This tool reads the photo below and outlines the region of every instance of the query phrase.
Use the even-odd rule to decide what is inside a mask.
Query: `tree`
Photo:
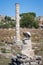
[[[20,24],[21,27],[25,27],[29,28],[27,27],[31,28],[32,27],[32,23],[34,20],[34,16],[29,14],[22,14]]]
[[[39,27],[39,25],[38,21],[35,21],[36,14],[33,12],[29,12],[31,13],[26,13],[20,14],[21,20],[20,21],[20,25],[21,27],[32,28],[32,27],[37,28]]]
[[[36,17],[36,13],[32,12],[29,12],[29,14],[34,16],[35,17]]]
[[[35,17],[36,17],[36,13],[32,12],[28,12],[30,13],[24,13],[20,14],[21,18],[23,15],[31,15]]]
[[[11,17],[7,16],[5,16],[5,21],[11,21]]]
[[[39,28],[39,21],[34,21],[33,24],[34,29],[35,28]]]

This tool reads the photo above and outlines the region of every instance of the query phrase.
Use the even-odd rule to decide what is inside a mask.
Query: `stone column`
[[[18,44],[20,41],[20,23],[19,25],[20,20],[19,13],[19,5],[20,4],[16,3],[16,43]]]

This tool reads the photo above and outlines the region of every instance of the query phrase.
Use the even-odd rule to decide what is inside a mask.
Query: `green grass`
[[[0,60],[0,65],[9,65],[7,64],[11,62],[11,60],[10,59],[2,58]]]
[[[6,44],[1,42],[0,41],[0,46],[4,46]]]
[[[37,43],[33,45],[33,49],[35,49],[35,54],[37,55],[41,55],[43,58],[43,42],[41,43]],[[36,47],[38,48],[35,48]]]

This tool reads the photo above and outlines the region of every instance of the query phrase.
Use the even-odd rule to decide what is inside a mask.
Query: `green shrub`
[[[6,53],[6,49],[5,48],[1,48],[1,52],[4,53]]]

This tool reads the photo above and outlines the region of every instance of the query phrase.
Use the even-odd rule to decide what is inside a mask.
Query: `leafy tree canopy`
[[[36,13],[32,12],[28,12],[30,13],[24,13],[20,14],[20,16],[27,15],[34,15],[32,16],[36,17]]]
[[[11,21],[11,17],[7,16],[5,16],[5,21]]]
[[[36,13],[32,12],[28,12],[30,13],[26,13],[20,14],[21,19],[20,22],[20,26],[23,27],[30,28],[35,27],[36,28],[37,27],[38,29],[38,25],[39,25],[37,20],[37,22],[35,21]]]

